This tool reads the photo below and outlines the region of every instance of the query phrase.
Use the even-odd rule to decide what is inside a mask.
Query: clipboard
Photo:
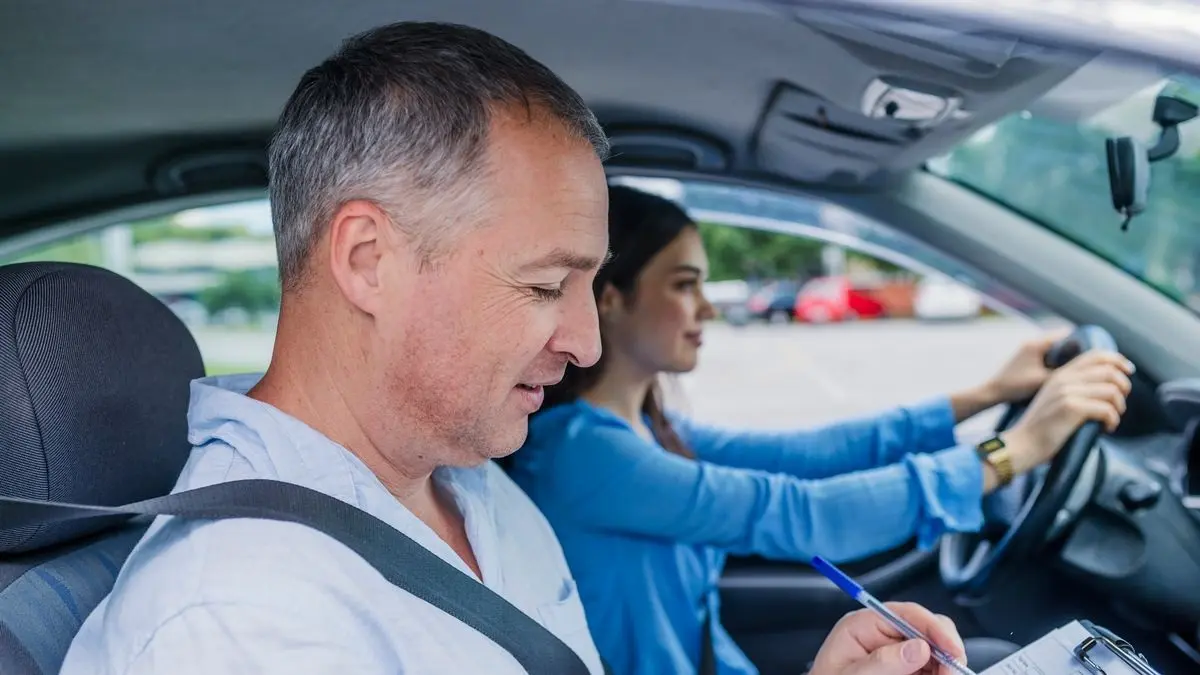
[[[1093,652],[1098,649],[1109,651],[1138,675],[1162,675],[1151,666],[1145,656],[1137,651],[1132,644],[1110,631],[1087,620],[1081,620],[1080,624],[1091,634],[1074,647],[1073,652],[1076,659],[1093,675],[1110,675],[1093,659]]]
[[[1075,620],[1052,631],[984,671],[981,675],[1161,675],[1133,645],[1107,629],[1085,620]]]

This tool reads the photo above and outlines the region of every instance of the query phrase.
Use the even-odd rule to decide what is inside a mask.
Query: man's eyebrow
[[[613,255],[609,251],[602,259],[591,256],[582,255],[563,249],[554,249],[545,255],[523,266],[525,272],[561,268],[583,271],[588,271],[597,269],[608,262]]]
[[[697,275],[703,275],[703,270],[696,266],[687,264],[681,264],[676,266],[673,270],[675,272],[686,272],[693,273]]]

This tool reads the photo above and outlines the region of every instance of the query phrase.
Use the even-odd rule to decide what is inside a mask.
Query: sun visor
[[[1017,39],[989,34],[964,22],[958,22],[953,27],[936,25],[903,18],[865,13],[851,13],[841,9],[802,7],[795,10],[795,16],[801,22],[826,34],[852,43],[870,46],[882,56],[903,56],[945,71],[976,77],[997,72],[1014,57],[1021,45]]]
[[[874,117],[838,106],[815,94],[785,83],[778,85],[764,111],[754,145],[758,168],[801,182],[817,182],[843,186],[860,185],[867,181],[888,158],[924,136],[927,124],[891,117]]]

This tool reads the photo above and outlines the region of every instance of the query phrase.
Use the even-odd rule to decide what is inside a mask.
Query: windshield
[[[1196,120],[1180,125],[1181,147],[1175,157],[1152,164],[1148,207],[1122,231],[1123,218],[1112,207],[1105,154],[1105,138],[1115,136],[1133,136],[1152,148],[1160,133],[1151,116],[1155,98],[1161,92],[1200,102],[1200,87],[1172,77],[1078,121],[1063,121],[1064,117],[1021,112],[983,129],[948,155],[929,161],[928,170],[967,186],[1022,213],[1101,256],[1194,311],[1200,312],[1200,123]]]

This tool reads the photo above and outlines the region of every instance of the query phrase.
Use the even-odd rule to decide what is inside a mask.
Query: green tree
[[[41,246],[31,250],[26,250],[5,259],[0,259],[0,264],[48,261],[65,262],[94,265],[102,265],[104,261],[103,248],[99,235],[93,232],[75,236]]]
[[[773,278],[808,276],[819,271],[823,242],[788,234],[759,231],[716,223],[700,223],[700,230],[709,260],[711,281],[720,281],[752,277]]]
[[[246,226],[224,227],[185,227],[175,222],[172,216],[139,220],[133,228],[133,240],[135,245],[165,240],[180,240],[200,242],[209,242],[235,238],[255,238]]]
[[[240,270],[225,274],[219,283],[202,291],[198,299],[211,315],[228,309],[243,309],[253,317],[263,313],[277,311],[280,303],[280,289],[272,270]]]

